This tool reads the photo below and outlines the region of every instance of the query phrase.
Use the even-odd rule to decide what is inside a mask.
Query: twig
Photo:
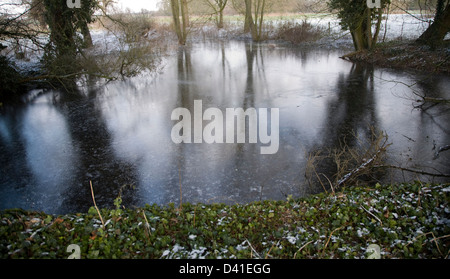
[[[439,247],[437,240],[450,237],[450,235],[446,235],[438,237],[435,237],[434,233],[432,232],[427,232],[429,233],[424,233],[417,236],[413,238],[414,242],[418,238],[423,236],[424,237],[431,234],[433,238],[434,239],[430,240],[434,242],[439,253],[444,257],[443,253],[442,252]],[[409,243],[405,246],[407,246],[412,243]],[[447,255],[448,257],[448,254]]]
[[[365,211],[372,216],[378,221],[379,221],[381,225],[383,224],[381,220],[375,215],[369,211],[363,206],[361,205],[360,207]]]
[[[195,228],[196,218],[196,213],[197,205],[194,209],[193,223],[193,227]]]
[[[149,230],[150,226],[148,220],[146,216],[145,211],[142,211],[144,218],[146,222],[146,226]]]
[[[423,101],[426,102],[443,103],[450,103],[450,99],[438,98],[427,97],[423,97]]]
[[[324,189],[325,193],[329,192],[327,191],[326,188],[322,182],[316,170],[315,171],[315,167],[313,167],[314,172],[320,184],[321,184],[323,189]]]
[[[309,244],[313,242],[315,240],[312,240],[306,243],[295,253],[294,252],[294,257],[293,257],[295,260],[297,253],[298,253],[302,250]]]
[[[331,233],[322,251],[322,255],[324,254],[325,250],[327,247],[330,241],[333,234],[337,231],[343,228],[344,227],[341,227],[337,228],[331,232]]]
[[[150,243],[150,239],[149,237],[151,233],[150,228],[150,226],[147,218],[145,212],[145,210],[142,211],[145,221],[146,221],[147,234],[148,232],[147,237]]]
[[[96,204],[95,199],[94,193],[93,190],[92,181],[90,181],[90,183],[91,193],[95,209],[96,209],[102,223],[103,229],[105,229],[105,225],[103,219],[99,210]]]
[[[268,258],[270,255],[270,253],[274,247],[274,246],[279,244],[279,240],[276,244],[274,242],[272,246],[267,253],[265,257],[265,259],[269,259]]]
[[[335,191],[331,181],[330,180],[325,174],[321,173],[328,181],[331,188],[333,194],[335,194]]]
[[[375,165],[377,166],[373,166],[373,168],[391,168],[409,172],[411,172],[423,175],[439,177],[443,177],[450,178],[450,174],[436,173],[432,173],[424,171],[406,168],[398,166],[390,165]]]
[[[403,134],[402,135],[402,136],[409,140],[413,142],[415,142],[417,141]]]
[[[257,251],[255,250],[248,239],[245,239],[245,240],[249,245],[253,253],[260,259],[261,259],[261,257]]]
[[[354,176],[360,172],[365,169],[377,159],[378,155],[385,151],[385,147],[381,147],[376,153],[376,154],[372,156],[369,160],[366,161],[358,167],[345,175],[344,177],[337,182],[335,188],[337,188],[343,185],[344,184]]]
[[[407,14],[412,17],[416,19],[425,23],[431,24],[430,23],[430,21],[425,19],[423,19],[415,15],[404,9],[398,5],[397,6],[394,2],[393,4],[394,6]]]
[[[442,257],[443,255],[440,249],[438,244],[437,239],[434,234],[433,232],[429,232],[433,237],[433,241],[434,241],[438,251],[441,255]]]
[[[182,189],[181,174],[180,166],[178,166],[179,180],[179,184],[180,196],[180,200],[179,209],[181,212],[182,208]]]
[[[437,159],[440,153],[445,151],[450,150],[450,145],[448,145],[440,147],[438,151],[435,154],[434,159]]]
[[[417,180],[421,186],[419,189],[418,194],[418,206],[421,207],[421,196],[422,190],[424,187],[424,186],[420,180],[421,179],[417,179]]]

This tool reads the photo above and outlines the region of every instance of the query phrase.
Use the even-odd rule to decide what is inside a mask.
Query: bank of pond
[[[203,258],[243,259],[258,258],[262,259],[359,258],[448,258],[450,243],[449,198],[450,184],[427,184],[417,182],[408,184],[378,185],[371,187],[347,187],[335,193],[323,193],[299,199],[289,197],[284,201],[268,201],[231,205],[217,204],[147,205],[141,208],[124,209],[119,198],[115,200],[115,209],[99,209],[92,207],[88,212],[62,215],[50,215],[40,212],[33,212],[16,209],[5,210],[0,213],[0,258],[40,258],[63,259],[69,258],[134,259],[190,259]]]

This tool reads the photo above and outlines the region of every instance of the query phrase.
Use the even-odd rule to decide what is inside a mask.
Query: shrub
[[[297,44],[304,42],[316,41],[322,37],[322,30],[318,27],[314,26],[305,20],[304,19],[301,23],[289,21],[282,23],[278,30],[277,39],[285,40],[292,43]]]

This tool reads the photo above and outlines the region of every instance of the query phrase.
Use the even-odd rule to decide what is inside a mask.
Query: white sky
[[[157,10],[157,4],[160,0],[116,0],[117,4],[118,7],[122,9],[129,8],[133,12],[140,12],[142,8],[150,11],[155,10]]]
[[[160,0],[115,0],[116,6],[122,10],[129,8],[133,12],[140,12],[143,8],[150,11],[157,10],[157,5]],[[0,0],[0,12],[15,13],[21,12],[24,8],[19,6],[13,5],[3,5],[6,3],[20,3],[20,0]]]

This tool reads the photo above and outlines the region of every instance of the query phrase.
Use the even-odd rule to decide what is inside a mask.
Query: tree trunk
[[[373,43],[372,47],[376,46],[375,45],[378,41],[379,34],[381,29],[382,15],[383,14],[382,9],[378,9],[377,15],[378,17],[376,25],[375,33],[373,37],[372,43]]]
[[[372,27],[371,29],[372,16],[371,18],[372,11],[370,8],[366,8],[366,10],[364,14],[365,20],[365,22],[363,22],[364,36],[364,48],[367,49],[371,49],[372,47]]]
[[[375,32],[372,36],[372,19],[373,21],[372,13],[372,9],[367,8],[364,13],[362,19],[356,28],[354,28],[351,32],[352,37],[354,45],[356,51],[365,50],[369,50],[373,48],[376,44],[378,40],[378,36],[381,28],[382,13],[382,9],[377,9],[376,13],[377,17],[377,22],[375,26]]]
[[[180,9],[178,5],[178,1],[176,0],[170,0],[170,4],[172,12],[173,22],[175,31],[177,35],[177,37],[180,41],[181,34],[181,30],[179,16],[179,11]]]
[[[254,2],[251,0],[245,0],[245,8],[246,6],[245,15],[245,21],[244,32],[251,32],[253,42],[254,41],[260,41],[262,38],[262,29],[264,17],[264,12],[266,3],[265,0],[254,0],[258,2]],[[254,7],[254,12],[253,10]]]
[[[189,23],[189,18],[187,12],[187,1],[185,0],[170,0],[175,31],[177,35],[178,39],[180,45],[184,45],[186,44],[187,36],[187,31],[188,33],[187,27]],[[181,19],[180,21],[180,17],[181,15]]]
[[[83,47],[88,48],[92,47],[93,45],[93,43],[89,28],[87,22],[83,21],[81,27],[81,32],[83,36],[84,41],[83,43]]]
[[[190,26],[190,22],[188,14],[189,13],[187,0],[180,0],[181,2],[181,14],[183,21],[183,27],[185,30]]]
[[[46,9],[46,19],[51,31],[50,35],[50,39],[52,43],[56,46],[56,51],[58,56],[64,56],[68,55],[74,57],[76,52],[76,45],[74,39],[75,32],[71,17],[69,8],[64,5],[60,5],[59,2],[51,1],[45,1]]]
[[[219,14],[219,18],[217,27],[220,29],[222,29],[224,27],[223,18],[223,9],[220,9]]]
[[[364,34],[362,30],[362,27],[358,27],[358,28],[352,31],[351,32],[352,37],[354,45],[356,51],[364,50],[365,49],[364,42]]]
[[[259,27],[257,42],[258,41],[262,39],[262,31],[264,16],[265,4],[266,4],[265,0],[259,0],[262,1],[262,6],[260,10]]]
[[[434,47],[442,43],[446,35],[450,30],[450,1],[447,2],[446,8],[440,11],[439,2],[442,8],[445,0],[439,0],[438,6],[435,17],[434,21],[420,37],[417,41],[419,43],[429,45]]]
[[[252,31],[254,23],[253,24],[252,9],[252,0],[245,0],[245,19],[244,28],[244,32],[248,32]]]

